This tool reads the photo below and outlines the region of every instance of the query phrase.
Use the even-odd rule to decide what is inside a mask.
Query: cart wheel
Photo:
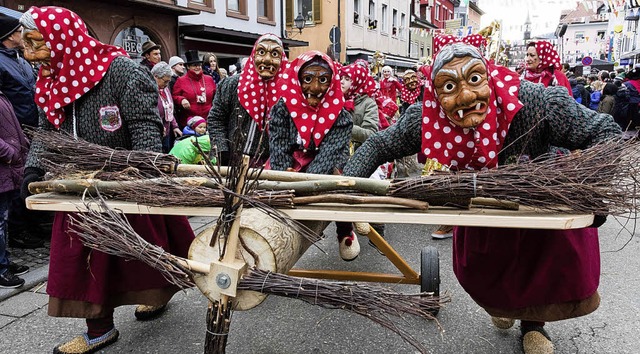
[[[439,260],[439,255],[438,251],[435,247],[429,246],[421,249],[421,292],[429,292],[433,293],[433,296],[440,296],[440,283]],[[430,313],[435,316],[439,313],[439,308],[429,310]]]

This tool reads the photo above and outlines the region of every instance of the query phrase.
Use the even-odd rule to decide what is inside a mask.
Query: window
[[[355,24],[360,24],[361,4],[360,0],[353,0],[353,9],[354,7],[353,22]]]
[[[400,20],[400,36],[403,40],[405,37],[406,23],[406,15],[403,13],[401,13]]]
[[[398,13],[397,9],[392,9],[392,35],[394,36],[398,36]]]
[[[384,33],[388,33],[387,23],[388,11],[388,6],[385,4],[382,5],[381,20],[381,32]]]
[[[213,4],[215,0],[188,0],[188,7],[202,10],[215,13],[215,9]]]
[[[226,14],[228,17],[232,17],[247,20],[250,18],[247,15],[247,5],[246,0],[226,0],[227,4],[227,10]]]
[[[322,22],[322,8],[321,6],[322,0],[286,0],[286,19],[287,25],[294,26],[294,19],[300,14],[305,18],[307,25],[311,25]]]
[[[441,6],[440,4],[436,4],[435,9],[435,20],[440,20],[440,6]]]
[[[597,38],[601,40],[603,40],[605,36],[605,31],[598,31],[597,34]]]
[[[576,32],[575,35],[575,39],[578,40],[583,40],[584,38],[584,32]]]
[[[257,0],[258,9],[257,13],[258,17],[257,20],[259,23],[263,23],[275,25],[274,4],[274,0]]]
[[[375,8],[375,1],[373,0],[369,0],[369,4],[368,17],[369,15],[368,22],[368,27],[371,31],[377,28],[377,24]]]

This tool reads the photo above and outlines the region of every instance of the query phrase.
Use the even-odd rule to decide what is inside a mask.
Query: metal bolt
[[[231,279],[229,275],[225,273],[221,273],[216,276],[216,282],[219,287],[224,289],[228,288],[231,284]]]

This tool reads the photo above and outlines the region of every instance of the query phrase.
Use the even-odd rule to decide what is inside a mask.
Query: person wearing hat
[[[148,39],[142,46],[142,51],[141,55],[145,58],[139,63],[150,70],[156,64],[162,60],[160,50],[161,46]]]
[[[185,67],[184,60],[179,56],[172,56],[169,60],[169,65],[172,71],[171,82],[170,80],[169,87],[170,91],[172,91],[177,78],[183,76],[185,73]]]
[[[0,14],[0,89],[11,104],[19,123],[23,126],[38,127],[38,111],[34,100],[36,79],[33,69],[22,56],[21,26],[19,20],[4,14]],[[37,237],[36,234],[41,234],[40,229],[41,222],[36,221],[42,219],[43,213],[27,210],[23,200],[16,195],[9,209],[9,246],[19,248],[38,248],[44,245],[43,240]]]
[[[190,117],[197,116],[206,117],[211,109],[216,87],[215,82],[211,76],[204,74],[202,67],[202,63],[197,50],[190,50],[185,53],[186,59],[187,73],[183,76],[177,79],[172,92],[175,106],[181,108],[177,118],[179,127],[182,129],[187,125],[187,121]]]

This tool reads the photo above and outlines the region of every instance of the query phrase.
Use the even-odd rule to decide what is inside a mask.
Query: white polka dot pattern
[[[68,105],[97,85],[104,76],[109,65],[116,56],[129,56],[124,50],[118,47],[101,43],[89,36],[88,31],[83,21],[73,12],[63,8],[55,7],[32,7],[32,14],[36,24],[43,37],[50,39],[46,42],[47,47],[51,49],[51,76],[47,77],[39,76],[36,86],[36,104],[44,110],[49,120],[57,129],[65,119],[64,106]],[[82,64],[75,67],[74,57]],[[96,64],[100,61],[101,65]]]
[[[506,68],[489,62],[487,66],[488,82],[491,92],[486,117],[483,123],[473,129],[461,128],[452,123],[446,116],[437,100],[433,86],[430,80],[432,68],[427,66],[421,68],[424,75],[428,80],[424,92],[422,128],[422,151],[426,156],[455,169],[473,169],[478,170],[497,166],[497,155],[500,150],[512,119],[522,106],[518,99],[518,92],[520,81],[518,75]],[[448,44],[450,39],[442,40],[437,37],[434,41]]]
[[[242,106],[256,123],[261,131],[264,127],[264,124],[267,120],[272,107],[276,104],[280,96],[278,90],[284,91],[288,89],[286,83],[278,83],[289,63],[284,50],[279,70],[273,78],[267,81],[263,80],[256,69],[254,58],[256,48],[259,43],[265,40],[276,40],[280,43],[280,39],[273,34],[267,33],[259,38],[255,43],[251,54],[241,74],[238,84],[238,95],[240,103]],[[250,92],[252,98],[250,100],[247,92]]]
[[[300,55],[300,56],[292,61],[283,74],[282,78],[278,81],[277,86],[287,85],[292,89],[279,93],[283,98],[288,110],[297,129],[300,135],[304,148],[309,148],[313,138],[315,147],[319,147],[324,137],[335,122],[345,103],[341,88],[339,71],[332,59],[325,54],[318,51],[310,51]],[[307,104],[307,100],[303,95],[301,86],[298,77],[299,70],[303,64],[318,56],[330,65],[329,66],[334,74],[329,88],[317,108],[313,108]],[[310,116],[311,120],[306,118]]]

